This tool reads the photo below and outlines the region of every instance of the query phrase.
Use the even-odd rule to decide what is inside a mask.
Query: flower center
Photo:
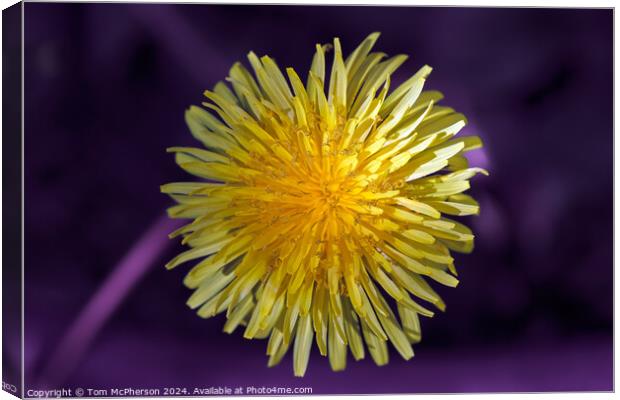
[[[326,204],[331,208],[337,206],[339,200],[341,196],[341,183],[334,181],[328,182],[323,183],[321,190],[322,190],[322,201]]]

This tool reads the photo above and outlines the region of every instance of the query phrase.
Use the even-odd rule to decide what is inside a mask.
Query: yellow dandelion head
[[[334,38],[332,68],[327,72],[325,54],[332,46],[318,44],[305,85],[293,68],[286,68],[286,77],[272,58],[247,55],[254,74],[239,63],[234,64],[226,81],[205,92],[204,108],[191,106],[185,116],[192,134],[205,148],[170,147],[180,167],[201,181],[164,184],[161,189],[179,203],[169,209],[169,216],[194,220],[170,235],[183,237],[183,243],[191,248],[167,263],[168,269],[192,260],[198,260],[183,282],[194,291],[187,303],[204,319],[226,311],[225,332],[231,333],[241,325],[246,338],[268,338],[269,367],[278,363],[293,345],[294,374],[304,376],[314,339],[322,356],[328,356],[332,370],[344,370],[348,348],[356,361],[365,357],[366,349],[378,366],[388,363],[388,340],[405,360],[413,356],[412,344],[421,341],[419,315],[430,317],[434,312],[419,303],[420,299],[444,311],[445,305],[425,278],[450,286],[458,285],[452,252],[471,252],[474,236],[467,227],[446,216],[479,214],[477,201],[465,194],[472,176],[485,170],[469,167],[463,152],[482,146],[479,137],[455,137],[467,119],[450,108],[436,105],[443,94],[422,89],[431,68],[426,66],[391,92],[390,76],[407,59],[401,54],[387,59],[385,53],[371,52],[379,34],[372,33],[344,60],[339,40]]]

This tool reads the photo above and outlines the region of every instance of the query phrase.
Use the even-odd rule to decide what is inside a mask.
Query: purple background
[[[612,77],[612,10],[441,8],[310,7],[27,3],[25,23],[25,88],[26,388],[76,386],[96,388],[131,387],[286,386],[312,386],[315,394],[354,393],[612,390]],[[412,55],[395,79],[401,81],[425,63],[435,67],[427,86],[445,92],[445,103],[466,114],[470,122],[463,132],[482,135],[487,147],[474,156],[492,175],[474,179],[472,194],[481,201],[482,214],[467,221],[477,234],[477,248],[472,256],[457,255],[461,283],[457,289],[437,287],[448,305],[447,312],[423,321],[423,340],[411,362],[403,362],[392,348],[390,365],[378,369],[370,359],[349,362],[345,372],[330,373],[328,362],[314,348],[306,378],[293,378],[290,353],[278,367],[267,369],[266,341],[246,341],[240,333],[222,334],[223,317],[203,321],[183,304],[190,293],[180,282],[189,267],[167,272],[162,265],[183,247],[164,236],[175,225],[160,217],[171,202],[159,192],[159,184],[188,179],[165,152],[166,146],[194,144],[183,121],[184,108],[200,102],[202,91],[226,76],[229,67],[250,50],[275,57],[282,67],[292,66],[305,75],[310,63],[314,44],[339,36],[347,53],[371,31],[383,32],[377,47],[391,55],[401,52]],[[86,306],[100,289],[99,299]]]

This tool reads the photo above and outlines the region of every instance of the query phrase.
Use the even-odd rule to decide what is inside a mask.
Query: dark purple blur
[[[311,386],[314,394],[612,390],[612,198],[612,10],[442,8],[73,4],[25,4],[25,144],[26,390],[57,386],[111,389],[115,387]],[[293,378],[291,353],[278,367],[267,369],[266,341],[243,339],[240,331],[230,336],[222,332],[223,317],[203,321],[184,305],[190,293],[181,283],[188,266],[169,272],[162,265],[183,247],[163,237],[174,225],[159,219],[171,201],[159,193],[159,184],[187,179],[164,150],[169,146],[195,144],[185,125],[182,112],[191,104],[200,104],[202,92],[226,76],[230,66],[251,51],[272,55],[282,67],[293,66],[305,76],[316,44],[339,36],[347,53],[371,31],[383,32],[377,47],[389,54],[406,53],[412,56],[395,77],[400,82],[426,63],[435,68],[426,86],[444,92],[445,103],[466,114],[470,122],[463,133],[481,135],[487,147],[473,156],[492,176],[474,178],[472,194],[482,203],[481,216],[468,219],[478,238],[473,255],[456,255],[461,283],[457,289],[437,287],[448,305],[447,312],[423,321],[423,339],[413,360],[404,363],[392,348],[390,365],[378,369],[369,358],[358,363],[350,358],[345,372],[333,373],[314,347],[306,378]],[[100,322],[91,340],[78,344],[68,332],[80,315],[92,323],[91,307],[110,317]],[[158,255],[142,279],[134,269],[130,286],[108,277],[152,252]],[[64,377],[52,374],[74,342],[77,348]],[[134,247],[144,237],[155,237],[149,246]],[[95,293],[105,294],[87,308]]]

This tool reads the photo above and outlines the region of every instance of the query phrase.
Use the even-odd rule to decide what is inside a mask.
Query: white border
[[[370,5],[393,6],[436,6],[497,7],[543,7],[566,8],[615,8],[615,2],[598,0],[586,2],[573,0],[565,1],[547,1],[543,4],[539,1],[501,1],[479,0],[475,2],[460,0],[455,0],[442,4],[434,4],[428,1],[402,0],[394,0],[382,2],[363,0],[356,0],[352,1],[340,0],[337,5]],[[578,399],[592,399],[611,398],[615,397],[613,393],[546,393],[542,394],[474,394],[458,395],[460,399],[477,399],[481,397],[491,399],[500,398],[504,399],[547,398],[567,400]],[[305,5],[336,5],[335,3],[323,0],[305,1],[301,0],[291,1],[274,0],[268,1],[236,0],[226,1],[205,1],[191,0],[177,1],[173,0],[125,1],[89,1],[94,2],[125,3],[194,3],[239,4],[282,4]],[[21,81],[22,95],[22,122],[22,175],[21,179],[22,191],[22,211],[21,220],[23,229],[24,215],[24,137],[23,133],[24,125],[24,51],[24,17],[22,4],[22,77]],[[21,248],[22,256],[22,336],[21,340],[22,352],[22,367],[24,360],[24,323],[23,319],[24,303],[24,232],[22,228]],[[615,117],[620,112],[620,108],[615,101],[615,97],[618,87],[615,77],[616,67],[615,58],[618,39],[618,33],[615,28],[615,9],[614,11],[614,133],[615,131]],[[389,395],[394,399],[415,397],[422,399],[445,399],[446,395]],[[615,156],[619,145],[614,136],[614,200],[616,196],[616,178],[618,174],[618,166],[615,161]],[[617,351],[614,339],[614,384],[618,381],[619,373],[615,366]],[[354,399],[360,396],[331,396],[319,395],[318,397],[330,399]],[[0,7],[4,9],[16,3],[12,0],[0,0]],[[618,307],[614,289],[614,334]],[[615,250],[620,244],[618,237],[614,233],[614,267],[616,259],[616,254]],[[0,390],[0,400],[16,398]],[[620,218],[615,212],[616,201],[614,201],[614,230]],[[618,274],[614,272],[614,288],[618,286]],[[22,369],[22,390],[25,384],[23,367]],[[234,397],[238,399],[254,399],[258,397]],[[298,396],[295,398],[305,398],[309,399],[316,396]],[[283,397],[261,397],[265,399],[278,399]],[[0,43],[2,38],[0,18]],[[29,2],[42,2],[38,0],[29,0]],[[68,1],[48,1],[52,2],[70,2]],[[0,184],[2,179],[0,173]],[[2,148],[0,143],[0,153]]]

